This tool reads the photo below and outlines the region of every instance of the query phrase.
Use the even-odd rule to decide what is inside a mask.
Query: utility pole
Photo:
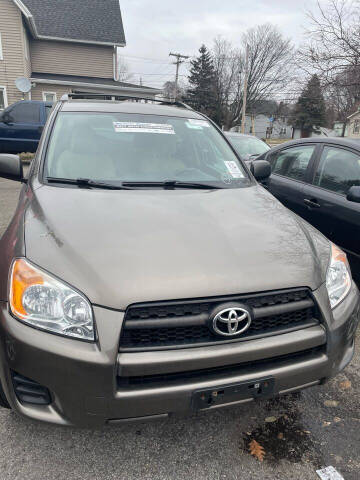
[[[172,56],[176,58],[176,62],[174,62],[174,65],[176,65],[175,85],[175,100],[177,99],[178,93],[178,87],[179,69],[180,65],[187,59],[190,57],[177,53],[170,53],[169,56]]]
[[[246,47],[245,62],[245,69],[244,88],[243,97],[242,114],[241,133],[245,134],[245,127],[246,113],[247,93],[248,81],[248,77],[249,71],[248,73],[249,53],[249,46],[247,43]]]
[[[253,113],[251,116],[252,132],[251,130],[252,135],[256,136],[254,135],[256,135],[255,128],[255,116]]]

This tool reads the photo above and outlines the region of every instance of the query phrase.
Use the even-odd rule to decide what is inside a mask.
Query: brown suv
[[[264,161],[253,162],[252,172],[245,168],[226,138],[210,120],[183,105],[70,99],[59,101],[48,119],[28,179],[24,184],[13,220],[0,242],[0,403],[27,417],[65,425],[93,426],[213,408],[291,392],[326,381],[350,363],[354,349],[354,335],[359,319],[359,293],[353,281],[345,254],[307,223],[285,208],[255,180],[269,176],[269,164]],[[0,155],[0,176],[22,181],[22,168],[17,156]]]

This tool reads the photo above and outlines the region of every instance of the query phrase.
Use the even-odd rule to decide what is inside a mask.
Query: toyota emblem
[[[238,335],[246,331],[249,327],[251,323],[251,315],[249,311],[243,308],[239,307],[230,307],[222,310],[215,315],[212,321],[212,328],[216,334],[222,336],[233,337]]]

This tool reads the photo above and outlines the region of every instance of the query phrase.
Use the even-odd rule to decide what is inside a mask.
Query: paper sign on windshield
[[[224,162],[229,172],[232,176],[234,178],[244,178],[244,176],[238,166],[235,161],[226,161]]]
[[[115,132],[120,133],[147,133],[170,134],[175,134],[173,126],[169,124],[146,123],[132,122],[113,122]]]
[[[202,129],[202,127],[210,127],[210,125],[208,121],[199,119],[188,119],[187,121],[187,125],[189,128]]]

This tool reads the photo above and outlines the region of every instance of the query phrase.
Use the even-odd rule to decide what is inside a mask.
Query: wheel
[[[5,395],[2,388],[1,383],[0,384],[0,407],[1,407],[5,408],[10,409],[10,405],[8,403]]]

